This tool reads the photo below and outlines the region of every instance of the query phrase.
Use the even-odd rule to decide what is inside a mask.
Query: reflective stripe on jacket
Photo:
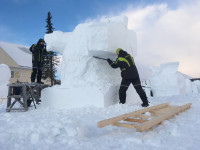
[[[40,46],[41,45],[35,44],[34,44],[30,47],[30,51],[32,52],[32,61],[43,62],[43,58],[45,53],[46,53],[46,49],[45,48]]]
[[[119,67],[121,71],[121,74],[122,78],[128,79],[139,78],[139,75],[136,67],[134,61],[133,57],[125,51],[121,50],[120,49],[119,56],[116,60],[116,61],[111,64],[112,69],[113,68],[117,68]]]

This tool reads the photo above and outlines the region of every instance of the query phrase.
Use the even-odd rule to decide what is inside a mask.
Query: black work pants
[[[41,62],[33,62],[32,72],[31,77],[31,82],[35,82],[36,74],[37,76],[37,82],[41,82],[42,74],[43,63]]]
[[[131,82],[134,87],[136,91],[140,97],[143,103],[148,103],[148,101],[146,95],[146,94],[142,88],[141,83],[139,78],[130,79],[126,79],[122,78],[122,79],[119,91],[119,95],[120,103],[124,104],[126,101],[126,91],[127,91],[130,84],[131,84]]]

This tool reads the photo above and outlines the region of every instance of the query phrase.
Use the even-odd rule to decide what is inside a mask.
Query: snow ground
[[[191,102],[192,104],[191,108],[170,119],[163,122],[162,125],[156,126],[152,130],[144,132],[137,132],[136,130],[110,126],[102,128],[97,128],[97,122],[112,117],[134,111],[142,108],[138,102],[136,105],[122,105],[118,104],[110,106],[106,108],[100,108],[92,106],[70,109],[52,109],[39,106],[36,110],[32,107],[26,112],[11,112],[7,113],[5,110],[6,106],[6,100],[0,106],[0,150],[46,150],[53,150],[57,149],[62,150],[108,150],[114,149],[119,150],[162,150],[199,150],[200,144],[200,128],[199,130],[200,122],[199,116],[200,112],[200,94],[194,94],[190,95],[186,95],[157,98],[150,98],[151,106],[166,102],[170,102],[171,105],[183,105]]]

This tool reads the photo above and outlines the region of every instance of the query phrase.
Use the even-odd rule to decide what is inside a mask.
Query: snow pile
[[[87,105],[93,105],[101,107],[108,106],[114,104],[118,102],[118,93],[120,82],[121,82],[120,71],[119,69],[113,69],[108,65],[107,61],[95,59],[91,56],[98,56],[106,58],[110,58],[115,59],[116,55],[115,53],[116,49],[120,47],[127,51],[131,54],[135,56],[136,54],[136,35],[134,31],[127,29],[127,17],[117,17],[106,21],[105,19],[101,21],[97,22],[92,22],[80,24],[75,28],[73,32],[64,33],[60,31],[56,31],[51,34],[45,34],[45,40],[47,43],[47,49],[60,52],[63,56],[62,58],[61,79],[62,85],[49,88],[43,91],[42,95],[42,99],[44,99],[44,105],[53,107],[62,108],[81,107]],[[133,88],[132,86],[128,92],[132,92],[132,94],[128,94],[127,101],[136,102],[139,98]]]
[[[192,87],[192,83],[189,79],[189,77],[179,72],[178,71],[179,62],[173,62],[169,63],[165,63],[160,65],[160,67],[153,67],[151,68],[152,72],[152,76],[149,78],[150,84],[153,94],[153,96],[157,97],[162,96],[169,96],[183,94],[187,94],[192,93],[193,89]]]
[[[9,67],[5,64],[0,64],[0,76],[1,74],[0,81],[0,98],[6,98],[8,93],[8,89],[7,85],[9,82],[9,80],[11,76],[11,72]]]
[[[192,85],[193,93],[200,93],[200,81],[198,80],[194,81],[193,80]]]

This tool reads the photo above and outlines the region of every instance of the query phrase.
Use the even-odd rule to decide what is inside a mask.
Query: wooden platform
[[[146,131],[152,128],[153,126],[161,124],[163,121],[168,119],[188,109],[189,109],[192,104],[193,103],[189,103],[182,106],[170,106],[169,103],[165,103],[163,104],[158,105],[150,107],[149,107],[139,110],[129,113],[114,117],[109,119],[103,120],[98,122],[98,127],[101,128],[110,125],[121,127],[137,129],[135,130],[141,132],[143,131]]]
[[[35,103],[38,103],[40,100],[41,94],[41,90],[47,87],[49,87],[49,85],[43,84],[33,83],[22,82],[18,83],[10,83],[6,86],[8,86],[7,106],[6,111],[9,112],[12,110],[22,110],[27,111],[28,109],[28,101],[33,102],[36,109],[36,107]],[[14,106],[17,102],[18,103],[22,106],[17,108],[15,107],[14,109]]]

